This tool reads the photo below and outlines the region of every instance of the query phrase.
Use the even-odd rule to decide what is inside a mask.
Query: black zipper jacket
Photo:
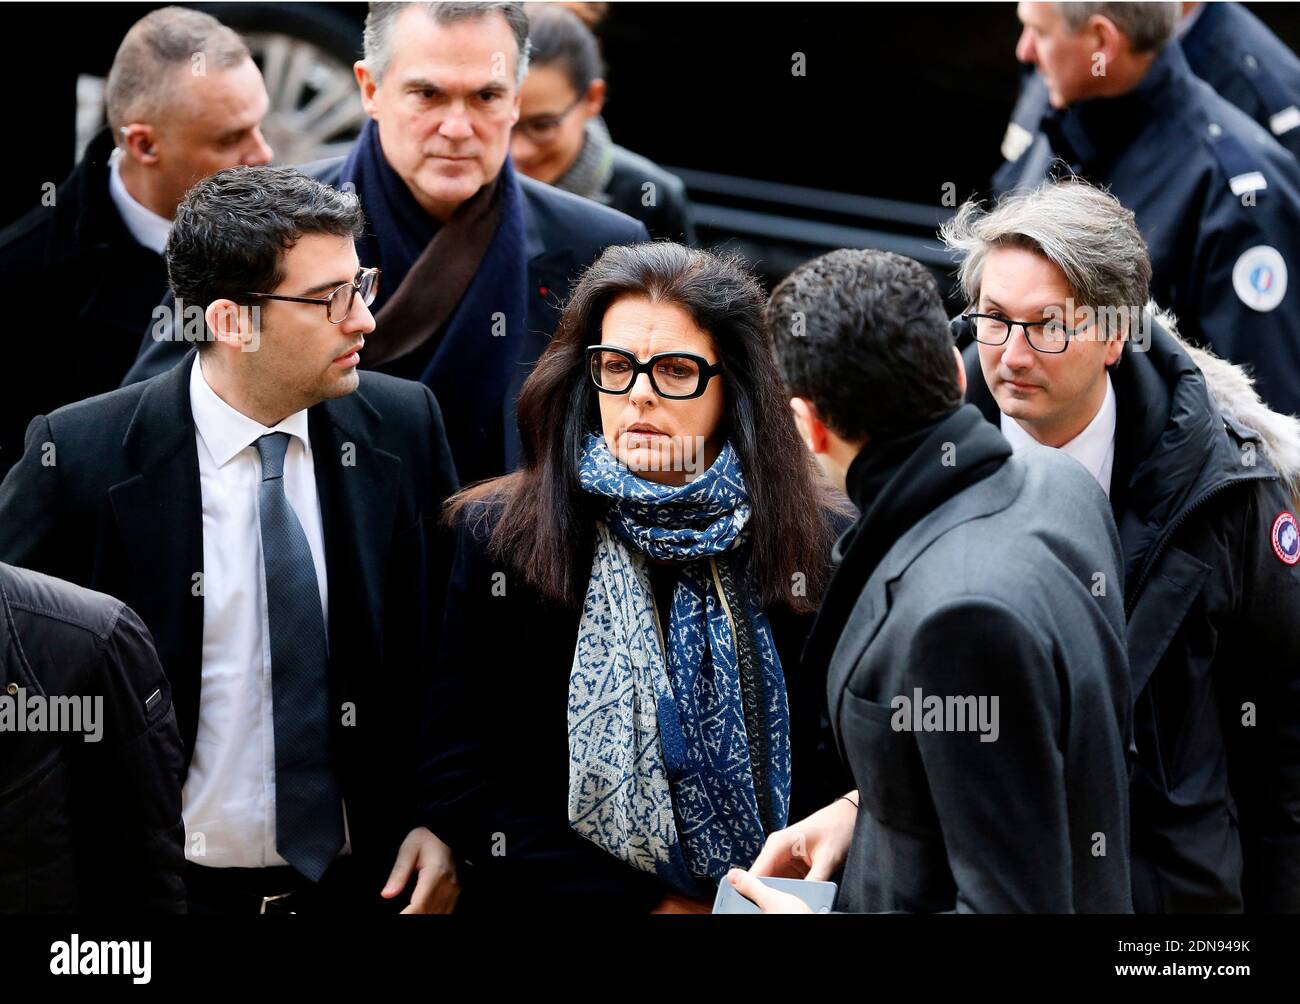
[[[1300,912],[1300,564],[1295,563],[1295,491],[1300,482],[1300,423],[1265,408],[1243,370],[1182,342],[1167,315],[1152,318],[1148,350],[1129,344],[1111,375],[1118,406],[1111,498],[1125,559],[1125,601],[1138,759],[1132,785],[1134,906],[1138,912]],[[995,424],[1001,418],[971,345],[966,352],[969,399]]]
[[[0,913],[46,913],[123,914],[185,911],[186,899],[182,875],[184,834],[181,812],[182,750],[169,688],[147,629],[131,609],[112,598],[45,575],[0,563],[0,734]],[[57,700],[62,731],[51,731]]]

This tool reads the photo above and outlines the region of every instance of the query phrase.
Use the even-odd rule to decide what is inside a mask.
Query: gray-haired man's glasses
[[[1015,326],[1022,326],[1027,341],[1031,348],[1041,353],[1054,354],[1065,351],[1070,341],[1086,328],[1086,324],[1072,330],[1057,320],[1021,321],[1011,320],[1000,315],[969,313],[963,315],[969,322],[972,335],[977,342],[988,345],[1002,345],[1008,341]]]

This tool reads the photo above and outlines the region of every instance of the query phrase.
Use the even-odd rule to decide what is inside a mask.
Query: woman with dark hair
[[[646,910],[671,894],[706,902],[731,864],[749,864],[790,813],[822,805],[836,778],[819,757],[824,680],[800,677],[798,655],[828,573],[831,545],[850,513],[815,469],[797,434],[762,318],[765,297],[759,285],[740,262],[665,242],[607,249],[573,291],[556,334],[525,384],[517,407],[524,463],[520,471],[467,489],[448,503],[456,541],[425,774],[431,826],[469,860],[466,903],[526,905],[542,899]]]

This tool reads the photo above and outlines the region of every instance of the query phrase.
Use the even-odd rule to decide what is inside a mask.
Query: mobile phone
[[[770,877],[765,876],[758,880],[775,890],[796,896],[808,905],[814,913],[825,914],[831,912],[838,887],[832,882]],[[712,914],[757,914],[761,912],[758,906],[744,896],[724,877],[720,882],[713,908]]]

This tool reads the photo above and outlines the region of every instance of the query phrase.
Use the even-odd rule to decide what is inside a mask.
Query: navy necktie
[[[281,856],[306,877],[317,882],[343,846],[344,834],[340,794],[331,761],[327,641],[315,566],[305,533],[284,492],[283,467],[290,434],[275,431],[259,438],[255,444],[261,459],[262,479],[259,488],[259,517],[265,578],[271,655],[276,787],[276,847]]]

